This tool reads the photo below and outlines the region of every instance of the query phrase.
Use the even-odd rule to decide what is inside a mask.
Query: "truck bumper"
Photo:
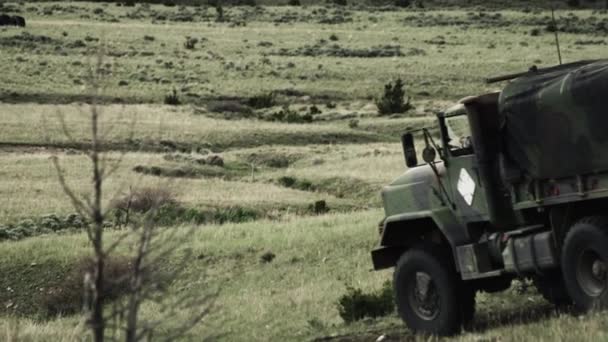
[[[381,246],[371,251],[371,253],[374,270],[379,270],[389,268],[395,266],[397,262],[403,251],[403,246]]]

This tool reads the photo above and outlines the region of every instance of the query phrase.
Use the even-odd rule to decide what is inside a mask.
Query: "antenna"
[[[556,45],[558,56],[560,66],[561,64],[562,66],[562,60],[560,47],[559,40],[558,29],[556,21],[554,11],[555,13],[555,8],[553,4],[551,5],[552,23],[554,29]]]

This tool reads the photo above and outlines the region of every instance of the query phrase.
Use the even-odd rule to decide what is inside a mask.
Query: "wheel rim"
[[[440,298],[435,284],[431,276],[425,272],[416,272],[415,277],[411,283],[408,296],[410,308],[414,311],[414,313],[422,319],[427,321],[434,320],[439,315],[440,309]]]
[[[606,290],[607,286],[608,274],[606,265],[607,265],[606,261],[601,258],[594,250],[588,249],[579,254],[577,266],[577,280],[582,290],[588,295],[592,297],[600,297]]]

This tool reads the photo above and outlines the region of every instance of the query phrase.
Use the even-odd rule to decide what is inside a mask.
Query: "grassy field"
[[[194,341],[218,332],[228,341],[324,340],[369,341],[387,333],[391,340],[428,340],[409,333],[395,314],[346,324],[339,314],[337,302],[349,286],[376,293],[391,276],[391,271],[373,272],[369,252],[377,242],[376,224],[382,217],[379,189],[405,170],[398,134],[409,128],[433,127],[433,115],[464,96],[500,89],[500,85],[485,85],[484,78],[557,63],[553,34],[547,30],[549,11],[528,7],[484,11],[483,7],[407,9],[349,6],[225,7],[225,22],[217,22],[214,8],[153,5],[120,6],[104,3],[72,2],[4,3],[0,12],[24,15],[27,28],[0,27],[0,276],[0,341],[78,340],[83,334],[81,315],[52,316],[46,313],[45,298],[89,253],[86,235],[69,219],[74,211],[61,189],[51,159],[57,156],[75,193],[86,197],[92,185],[87,150],[90,143],[90,97],[86,89],[88,71],[103,46],[104,93],[98,98],[107,162],[121,161],[120,166],[106,184],[106,208],[133,189],[146,187],[170,189],[180,210],[164,229],[192,234],[175,252],[194,252],[185,272],[169,285],[170,293],[220,290],[215,309],[187,338]],[[586,317],[556,312],[533,290],[520,283],[500,295],[477,294],[478,314],[472,330],[453,339],[465,341],[530,340],[596,341],[608,339],[607,319],[600,314]],[[605,12],[558,10],[564,61],[605,57],[607,17]],[[386,83],[402,77],[414,108],[404,115],[378,116],[374,102]],[[143,311],[146,319],[158,317],[158,308],[148,304]],[[107,242],[116,239],[122,231],[108,228]],[[176,324],[188,314],[181,311],[166,324]],[[175,88],[178,105],[165,104]],[[268,252],[276,256],[271,262],[263,261]],[[166,261],[166,268],[176,263],[177,257]],[[128,242],[118,252],[129,254]],[[210,163],[220,157],[223,165]]]

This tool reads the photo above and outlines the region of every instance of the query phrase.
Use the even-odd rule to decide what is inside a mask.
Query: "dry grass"
[[[340,199],[324,194],[318,194],[284,188],[274,184],[266,183],[263,177],[254,175],[256,181],[252,182],[249,175],[240,180],[227,181],[220,178],[182,179],[170,180],[153,176],[142,175],[132,171],[134,165],[162,165],[168,162],[163,159],[162,155],[141,153],[128,153],[123,157],[122,164],[115,174],[106,184],[106,207],[114,199],[124,198],[129,192],[129,187],[137,188],[145,187],[160,188],[167,187],[175,194],[177,200],[190,207],[220,207],[241,206],[255,208],[280,208],[288,206],[301,207],[323,198],[329,202],[330,207],[348,205],[350,201]],[[4,163],[2,169],[3,176],[0,180],[0,192],[6,195],[0,198],[0,220],[10,222],[23,218],[53,213],[60,215],[72,212],[71,206],[65,197],[56,177],[56,173],[49,159],[52,154],[47,152],[38,153],[4,153],[0,155]],[[62,154],[60,159],[70,185],[79,193],[85,196],[90,188],[90,170],[88,170],[87,157],[81,154]],[[121,154],[109,153],[109,158],[117,159]]]

